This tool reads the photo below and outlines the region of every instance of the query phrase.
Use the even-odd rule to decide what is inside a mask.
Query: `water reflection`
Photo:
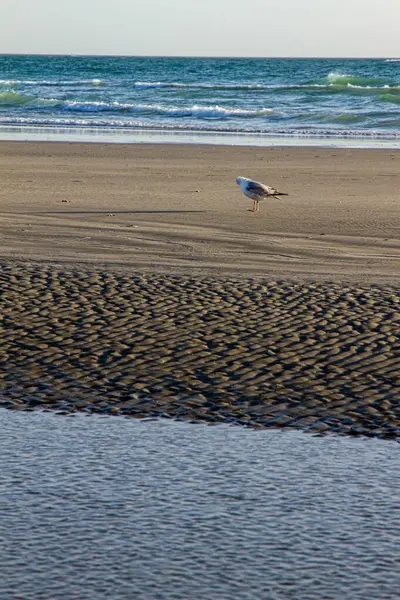
[[[351,138],[331,136],[303,135],[296,137],[290,134],[268,134],[253,132],[227,132],[163,129],[130,129],[106,127],[76,127],[16,126],[0,125],[0,141],[52,141],[75,142],[115,143],[196,144],[231,146],[286,147],[306,147],[351,148],[394,149],[400,149],[400,142],[395,136],[388,139],[378,137],[361,137]]]

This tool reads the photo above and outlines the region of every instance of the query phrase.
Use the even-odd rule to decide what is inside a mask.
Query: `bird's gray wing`
[[[262,188],[263,192],[260,192],[268,196],[284,195],[288,195],[288,194],[278,191],[277,189],[267,185],[258,183],[257,182],[253,182],[261,188]]]
[[[267,195],[271,193],[269,190],[272,190],[272,188],[269,188],[263,184],[253,181],[249,181],[246,186],[248,191],[254,194],[262,196],[263,195]]]

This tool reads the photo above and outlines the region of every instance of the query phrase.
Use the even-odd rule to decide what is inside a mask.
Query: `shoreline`
[[[37,126],[0,125],[0,143],[8,141],[17,142],[41,142],[123,144],[197,144],[242,147],[258,147],[262,148],[275,147],[354,149],[377,149],[400,150],[400,137],[376,133],[369,136],[311,135],[312,134],[296,135],[280,133],[242,132],[216,131],[160,129],[130,129],[106,127],[102,128],[85,126],[79,127],[70,127],[66,126],[56,127]]]

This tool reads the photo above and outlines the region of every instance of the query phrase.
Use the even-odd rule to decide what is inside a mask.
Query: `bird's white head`
[[[237,177],[236,182],[239,186],[240,185],[244,182],[247,181],[247,178],[241,177]]]

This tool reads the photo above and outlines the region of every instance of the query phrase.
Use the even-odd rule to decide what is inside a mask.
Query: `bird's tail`
[[[286,196],[290,195],[287,193],[277,192],[272,196],[274,197],[278,199],[279,199],[279,196]]]

